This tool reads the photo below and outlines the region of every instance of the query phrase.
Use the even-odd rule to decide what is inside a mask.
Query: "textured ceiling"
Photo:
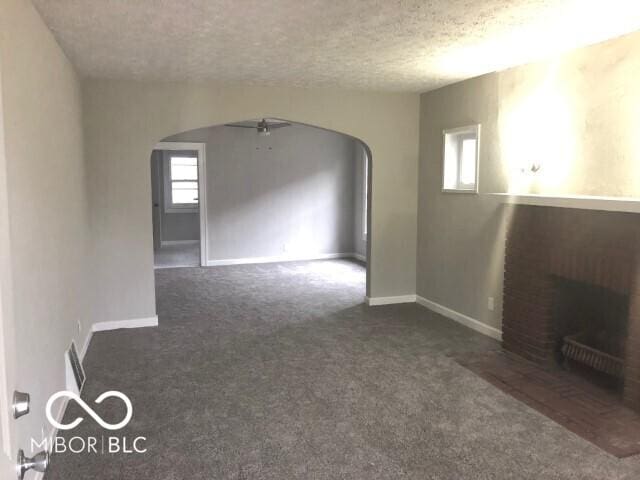
[[[211,80],[251,84],[314,87],[338,87],[404,91],[423,91],[477,75],[544,58],[557,52],[597,42],[640,29],[640,0],[179,0],[32,0],[72,61],[83,75],[95,77],[160,80]]]

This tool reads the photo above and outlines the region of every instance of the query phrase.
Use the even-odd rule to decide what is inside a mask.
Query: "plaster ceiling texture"
[[[546,58],[567,50],[595,43],[640,29],[640,0],[258,0],[32,0],[68,56],[83,76],[99,78],[180,81],[214,81],[243,84],[422,92],[482,74]]]

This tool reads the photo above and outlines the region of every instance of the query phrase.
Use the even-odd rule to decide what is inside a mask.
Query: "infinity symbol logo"
[[[46,415],[49,422],[55,427],[61,430],[69,430],[74,428],[80,424],[85,418],[79,417],[67,425],[59,423],[52,415],[51,410],[53,403],[58,399],[64,397],[75,400],[100,426],[108,430],[119,430],[128,424],[132,417],[133,409],[130,399],[124,394],[118,391],[107,391],[100,395],[95,401],[96,404],[99,404],[107,398],[114,397],[120,398],[125,404],[127,408],[127,413],[124,419],[120,422],[116,424],[111,424],[106,422],[86,403],[74,392],[66,391],[60,391],[50,397],[46,405]]]

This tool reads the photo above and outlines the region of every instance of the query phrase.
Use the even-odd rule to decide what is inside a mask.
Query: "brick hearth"
[[[516,205],[514,209],[513,219],[507,237],[504,284],[503,331],[503,348],[542,365],[556,364],[557,344],[553,308],[557,277],[601,287],[629,297],[629,321],[625,352],[624,402],[632,408],[640,412],[640,272],[638,261],[640,257],[640,214],[524,205]]]

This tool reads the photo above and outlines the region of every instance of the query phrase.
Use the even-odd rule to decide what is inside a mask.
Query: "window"
[[[165,185],[165,211],[168,213],[175,213],[194,212],[198,210],[198,160],[196,156],[171,154],[166,162],[165,174],[166,178]]]
[[[443,187],[443,191],[476,193],[478,189],[477,183],[478,171],[479,148],[480,132],[480,125],[473,125],[444,131]]]

